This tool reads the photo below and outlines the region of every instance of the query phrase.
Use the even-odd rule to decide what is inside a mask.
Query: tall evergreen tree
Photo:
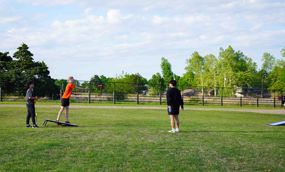
[[[38,96],[48,96],[53,97],[58,91],[58,89],[55,84],[53,79],[49,76],[49,71],[47,65],[43,62],[35,62],[33,58],[33,55],[29,49],[28,45],[27,45],[23,43],[20,47],[18,47],[16,52],[15,52],[13,56],[15,60],[13,60],[12,64],[13,68],[11,71],[12,74],[11,79],[15,84],[14,90],[17,94],[22,95],[24,95],[27,87],[27,82],[32,81],[36,83],[35,91]]]
[[[11,78],[12,76],[11,70],[13,69],[12,63],[13,61],[14,60],[10,57],[8,52],[3,52],[5,53],[0,52],[0,86],[3,91],[4,89],[6,93],[12,93],[13,91],[14,84],[15,84]]]

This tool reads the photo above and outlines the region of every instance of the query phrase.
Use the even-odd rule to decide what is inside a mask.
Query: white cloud
[[[112,24],[115,24],[120,22],[122,18],[120,11],[120,10],[111,9],[111,11],[110,9],[107,13],[107,17],[106,15],[107,19],[107,21]]]
[[[253,34],[249,34],[245,33],[240,35],[235,38],[235,42],[238,46],[245,47],[249,47],[252,45],[264,45],[268,46],[276,44],[277,40],[280,40],[277,38],[281,38],[285,37],[285,29],[282,30],[261,32]],[[285,41],[281,40],[280,43],[284,42]],[[282,48],[281,46],[280,48]]]
[[[165,17],[156,15],[152,17],[152,21],[153,23],[158,25],[165,24],[191,24],[201,22],[207,23],[210,18],[206,16],[198,15],[200,14],[194,14],[196,15],[179,16]]]
[[[4,24],[13,23],[18,21],[22,18],[18,16],[11,16],[9,17],[0,17],[0,24]]]
[[[87,79],[96,72],[100,71],[104,74],[111,75],[115,73],[119,73],[123,70],[130,72],[140,72],[145,76],[149,77],[152,73],[160,71],[159,66],[161,56],[167,56],[172,63],[176,73],[182,74],[186,59],[194,51],[198,51],[202,54],[217,53],[220,47],[224,47],[230,44],[236,49],[244,50],[252,54],[256,61],[260,60],[260,51],[268,50],[274,53],[279,51],[285,45],[284,38],[285,13],[283,9],[285,2],[281,1],[253,0],[227,1],[229,0],[206,1],[197,3],[201,1],[170,0],[144,1],[130,1],[126,0],[118,1],[112,0],[108,1],[48,0],[38,1],[20,0],[23,2],[46,7],[48,11],[37,11],[37,7],[29,7],[36,11],[30,13],[30,9],[26,9],[28,14],[19,22],[16,18],[4,19],[0,16],[0,20],[4,25],[0,26],[0,37],[2,41],[0,47],[6,49],[15,49],[20,43],[25,42],[31,47],[35,55],[47,62],[52,71],[52,77],[58,77],[65,76],[68,71],[59,67],[66,65],[70,67],[82,66],[75,72],[81,72],[81,79]],[[61,10],[62,5],[67,5],[75,11],[63,15]],[[35,13],[42,15],[33,18]],[[13,16],[22,16],[16,12]]]
[[[152,21],[154,24],[158,24],[158,25],[163,23],[165,20],[166,19],[159,16],[153,16]]]
[[[65,5],[70,4],[76,1],[77,0],[19,0],[19,2],[30,4],[37,6],[44,5],[50,6],[53,5],[51,6],[60,5]]]

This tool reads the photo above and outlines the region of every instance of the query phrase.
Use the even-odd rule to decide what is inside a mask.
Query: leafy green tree
[[[111,91],[115,90],[116,93],[127,94],[142,93],[142,92],[147,90],[146,83],[147,85],[147,79],[143,77],[139,74],[138,73],[136,74],[126,74],[119,76],[115,78],[110,78],[109,82],[107,83],[109,84],[108,88],[110,88],[107,90]]]
[[[84,81],[81,85],[82,88],[88,90],[89,88],[89,81]]]
[[[187,72],[183,74],[183,75],[180,79],[178,84],[178,88],[182,90],[184,90],[190,88],[194,85],[195,85],[194,82],[194,73],[191,71],[187,71]]]
[[[111,93],[112,91],[113,90],[109,88],[112,87],[111,78],[109,78],[103,75],[99,76],[100,75],[95,75],[89,80],[91,81],[84,81],[81,85],[81,87],[87,90],[91,89],[90,90],[90,91],[95,92],[106,92]]]
[[[96,75],[94,75],[90,80],[89,84],[90,83],[89,87],[91,90],[92,91],[98,92],[102,91],[103,87],[102,87],[104,84],[101,80],[100,76]]]
[[[40,96],[44,96],[55,97],[58,91],[58,89],[54,83],[54,81],[49,75],[49,71],[47,65],[43,62],[35,62],[33,58],[33,54],[30,52],[29,47],[25,44],[24,43],[19,47],[18,47],[16,52],[13,54],[13,58],[11,62],[10,61],[11,67],[9,71],[9,79],[13,84],[10,85],[13,86],[13,92],[14,92],[19,95],[24,95],[27,88],[27,85],[26,85],[28,81],[33,81],[36,85],[35,89],[36,95]]]
[[[138,93],[136,92],[142,93],[142,91],[146,89],[147,79],[146,79],[143,77],[138,73],[136,74],[125,74],[123,78],[122,77],[122,81],[125,83],[129,83],[127,84],[129,88],[130,89],[125,89],[130,91],[127,92],[132,93]]]
[[[265,89],[270,87],[270,81],[269,76],[276,64],[276,58],[274,56],[267,52],[265,52],[262,57],[262,66],[261,68],[258,72],[256,77],[257,85],[259,88],[260,86],[262,97]]]
[[[238,64],[238,68],[239,69],[235,70],[237,79],[235,85],[236,86],[241,87],[245,87],[249,88],[250,87],[254,87],[257,85],[255,79],[256,81],[257,71],[257,66],[255,62],[250,58],[244,55],[242,52],[238,51],[237,53],[238,57],[239,57],[237,62]]]
[[[5,53],[0,52],[0,85],[1,89],[5,91],[6,94],[12,93],[13,92],[13,88],[15,83],[11,79],[12,74],[11,71],[13,69],[12,64],[13,59],[10,57],[8,52],[3,52]]]
[[[62,91],[64,91],[65,88],[67,84],[67,80],[63,79],[57,79],[54,81],[56,86]]]
[[[281,93],[285,92],[285,60],[281,59],[280,60],[276,60],[275,66],[274,66],[272,71],[270,72],[268,76],[269,90],[274,91],[272,92],[277,92]]]
[[[28,46],[26,44],[22,44],[17,50],[14,54],[13,56],[15,60],[13,62],[14,69],[13,72],[13,79],[15,82],[16,83],[15,90],[18,94],[23,95],[24,95],[27,85],[26,87],[26,83],[29,81],[33,81],[34,79],[34,66],[33,55],[29,50]]]
[[[185,69],[187,73],[193,72],[194,76],[194,82],[195,86],[201,87],[202,94],[203,92],[204,94],[205,80],[205,60],[198,52],[194,52],[191,56],[187,61],[187,67],[186,65]]]
[[[285,46],[281,51],[281,54],[284,58],[285,56]]]
[[[218,61],[218,60],[213,54],[209,54],[204,57],[205,61],[204,67],[205,69],[205,86],[209,87],[214,89],[214,94],[216,97],[217,93],[218,79],[219,70],[217,65]]]
[[[285,88],[284,75],[284,70],[285,66],[276,66],[273,70],[269,75],[268,79],[270,80],[269,90],[273,91],[274,92],[281,92],[279,93],[285,92]]]
[[[235,53],[234,49],[230,46],[226,49],[220,49],[219,58],[219,67],[221,70],[221,72],[219,76],[219,85],[226,88],[227,87],[232,87],[235,85],[236,81],[235,72],[237,68],[237,67],[236,63],[238,58]]]
[[[163,92],[164,91],[164,87],[165,83],[163,82],[165,82],[163,78],[160,73],[155,73],[157,74],[152,75],[151,79],[148,82],[149,90],[149,94],[153,95],[157,95]]]
[[[263,70],[268,74],[272,71],[274,66],[275,66],[276,60],[274,56],[267,52],[266,51],[263,55],[262,60],[263,62],[262,66],[262,70]]]
[[[161,59],[161,65],[162,75],[166,85],[169,81],[174,79],[174,73],[172,71],[170,62],[165,58],[163,56]]]
[[[175,79],[177,83],[177,87],[179,87],[179,85],[181,77],[179,75],[173,74],[174,81]]]

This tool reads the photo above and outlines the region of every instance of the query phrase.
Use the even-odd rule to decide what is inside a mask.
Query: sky
[[[279,0],[146,0],[22,0],[0,0],[0,52],[9,51],[11,56],[22,43],[27,43],[36,61],[43,61],[48,65],[51,77],[59,79],[72,75],[79,80],[89,80],[94,74],[112,77],[117,76],[123,73],[138,73],[149,79],[155,72],[161,72],[160,65],[161,57],[165,57],[170,61],[174,73],[181,75],[185,72],[186,61],[194,51],[198,51],[203,56],[211,53],[218,56],[220,48],[226,48],[229,44],[236,50],[240,50],[247,56],[252,58],[260,66],[262,62],[262,54],[267,51],[277,57],[281,57],[280,50],[285,47],[285,0]]]

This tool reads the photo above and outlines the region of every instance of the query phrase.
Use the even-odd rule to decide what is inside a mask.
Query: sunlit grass
[[[271,127],[267,125],[269,123],[284,120],[285,115],[274,115],[250,113],[209,111],[184,111],[181,115],[181,133],[172,134],[168,133],[169,127],[169,120],[165,110],[107,109],[76,108],[71,110],[70,121],[79,125],[77,128],[61,127],[51,123],[45,128],[34,129],[25,127],[25,107],[0,107],[0,171],[282,171],[285,167],[285,127]],[[55,119],[58,108],[37,108],[39,125],[46,119]]]

